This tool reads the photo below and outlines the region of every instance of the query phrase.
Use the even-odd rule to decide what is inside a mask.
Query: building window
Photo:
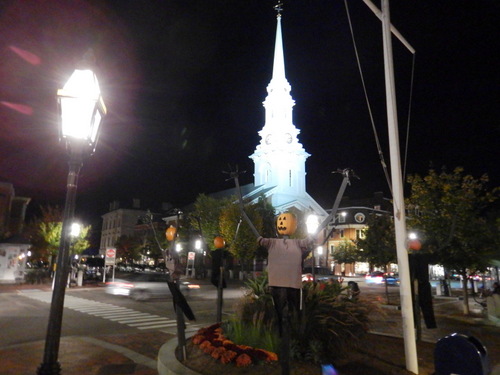
[[[342,228],[339,232],[340,238],[344,238],[344,231]]]
[[[365,215],[363,213],[359,212],[357,213],[356,213],[354,217],[356,222],[359,223],[363,223],[365,220]]]
[[[364,231],[361,229],[356,229],[356,239],[364,239],[365,237]]]

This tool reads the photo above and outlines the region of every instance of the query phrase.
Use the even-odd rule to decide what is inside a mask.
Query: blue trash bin
[[[434,353],[435,375],[485,375],[489,374],[489,360],[486,348],[482,344],[479,340],[472,336],[456,333],[454,333],[437,341]]]

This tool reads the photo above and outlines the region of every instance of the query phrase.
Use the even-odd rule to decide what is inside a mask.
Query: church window
[[[288,178],[289,176],[289,185],[291,188],[292,184],[292,172],[290,169],[288,174],[289,174]]]

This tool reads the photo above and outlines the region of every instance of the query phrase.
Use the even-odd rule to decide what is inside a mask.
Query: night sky
[[[0,3],[0,179],[14,183],[16,195],[33,197],[33,205],[63,202],[66,190],[67,156],[58,138],[55,92],[62,87],[88,46],[94,49],[99,68],[97,72],[109,114],[104,121],[97,152],[83,165],[78,188],[77,213],[89,221],[105,213],[110,200],[139,198],[153,203],[169,202],[178,207],[193,201],[199,193],[210,193],[234,186],[222,172],[235,165],[248,172],[241,177],[242,184],[253,182],[253,163],[249,158],[260,139],[258,132],[265,124],[263,103],[271,76],[276,22],[273,0],[176,0],[54,1],[20,0]],[[393,43],[402,156],[406,174],[425,174],[431,165],[436,168],[462,166],[475,177],[488,172],[494,186],[500,185],[499,174],[499,41],[500,3],[496,0],[398,1],[391,1],[391,22],[416,50],[414,69],[413,56],[395,37]],[[330,208],[342,179],[330,172],[339,168],[352,167],[359,176],[345,194],[355,197],[371,196],[376,190],[390,194],[379,159],[362,85],[344,1],[285,0],[282,22],[287,77],[295,100],[294,123],[300,130],[299,139],[311,156],[307,161],[307,190],[318,202]],[[361,0],[349,0],[349,12],[374,121],[385,159],[389,163],[382,46],[381,22]]]

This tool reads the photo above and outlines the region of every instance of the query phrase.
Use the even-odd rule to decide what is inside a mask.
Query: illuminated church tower
[[[254,186],[264,194],[279,213],[293,207],[305,212],[313,212],[321,216],[326,216],[326,212],[306,191],[306,173],[305,162],[310,155],[306,152],[298,139],[299,130],[294,126],[292,113],[295,102],[290,94],[291,87],[285,76],[285,67],[281,25],[281,14],[278,13],[272,78],[267,88],[268,95],[263,103],[265,110],[265,124],[259,132],[261,139],[254,152],[250,157],[254,162]]]

